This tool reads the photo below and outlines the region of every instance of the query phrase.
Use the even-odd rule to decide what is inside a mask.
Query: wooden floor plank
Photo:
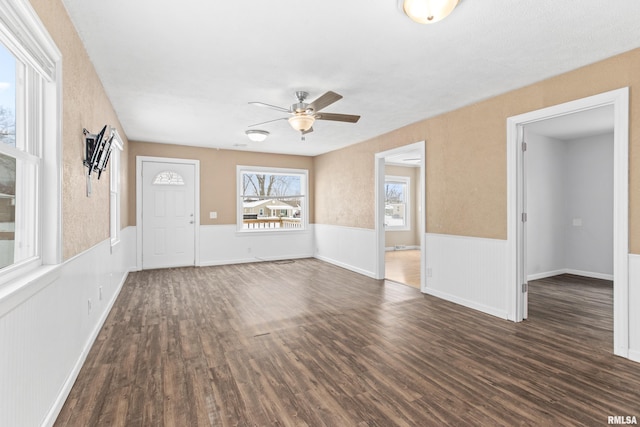
[[[613,355],[612,282],[567,275],[530,282],[529,320],[516,324],[422,294],[416,289],[389,281],[378,281],[310,258],[296,261],[144,271],[130,274],[56,422],[57,426],[347,426],[538,425],[606,425],[608,415],[640,416],[640,365]]]

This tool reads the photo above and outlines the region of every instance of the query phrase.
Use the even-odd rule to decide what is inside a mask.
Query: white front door
[[[142,269],[148,269],[195,265],[196,195],[196,176],[194,164],[151,161],[142,161]]]

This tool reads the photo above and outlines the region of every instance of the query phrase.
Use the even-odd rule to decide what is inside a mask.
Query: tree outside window
[[[385,176],[385,213],[384,222],[387,230],[410,230],[409,204],[409,194],[410,181],[409,177]]]

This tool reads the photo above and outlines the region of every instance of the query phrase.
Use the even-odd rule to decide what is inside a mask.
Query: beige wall
[[[222,224],[236,224],[237,189],[236,184],[236,165],[309,169],[309,197],[310,223],[314,223],[313,166],[313,161],[311,157],[213,149],[209,148],[180,146],[174,145],[132,141],[129,145],[129,176],[133,179],[129,179],[129,224],[136,224],[136,190],[135,173],[137,156],[164,157],[168,158],[193,159],[200,161],[200,212],[201,224],[205,225]],[[217,212],[218,218],[214,220],[208,218],[211,211]]]
[[[427,119],[350,147],[315,158],[316,174],[316,223],[357,227],[374,228],[374,153],[426,139],[426,232],[503,239],[507,237],[506,119],[512,116],[623,87],[630,86],[630,195],[630,252],[640,255],[640,48],[620,55],[526,87],[433,118]],[[331,206],[343,206],[343,212],[336,213]],[[346,182],[351,185],[336,185]]]
[[[86,197],[85,170],[82,162],[84,157],[83,146],[83,128],[97,133],[106,123],[117,128],[125,143],[125,151],[122,156],[121,178],[123,191],[122,198],[122,228],[127,226],[127,171],[127,140],[119,121],[80,39],[66,12],[61,0],[31,0],[32,5],[62,54],[63,128],[62,156],[63,170],[63,213],[63,259],[69,259],[109,237],[109,172],[103,174],[100,180],[93,178],[93,193],[91,197]]]
[[[418,215],[419,193],[421,191],[419,178],[420,168],[412,167],[407,167],[391,165],[385,165],[385,175],[390,176],[401,176],[410,178],[410,230],[404,231],[385,231],[385,247],[393,247],[397,245],[415,246],[419,246],[420,243]]]

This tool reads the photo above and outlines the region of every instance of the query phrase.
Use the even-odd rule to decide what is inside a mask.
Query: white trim
[[[561,270],[550,271],[527,275],[527,281],[537,280],[555,276],[562,274],[568,274],[591,278],[613,281],[614,277],[612,274],[609,274],[594,272],[570,269],[559,269]]]
[[[194,266],[200,265],[200,170],[200,160],[157,157],[141,156],[136,156],[136,236],[137,240],[136,251],[136,265],[138,270],[142,270],[142,230],[143,226],[142,215],[142,198],[143,182],[141,178],[143,162],[169,163],[173,163],[193,165],[195,169],[195,203],[194,226]]]
[[[395,246],[389,247],[385,247],[385,252],[399,251],[412,250],[419,250],[421,246],[417,245],[397,245]]]
[[[90,351],[94,344],[124,285],[128,277],[128,271],[125,271],[115,291],[92,330],[85,343],[79,356],[68,375],[53,405],[42,424],[44,426],[53,426],[65,403]]]
[[[269,167],[236,165],[236,185],[237,189],[236,198],[236,229],[238,234],[282,233],[306,232],[309,228],[309,173],[308,169]],[[286,175],[300,175],[302,179],[300,192],[302,197],[302,228],[280,229],[243,229],[243,218],[242,189],[241,175],[245,172],[249,172]]]
[[[420,288],[423,292],[426,288],[425,266],[426,264],[425,243],[426,223],[426,179],[425,175],[426,161],[426,142],[425,140],[377,153],[376,152],[374,165],[375,171],[375,228],[376,242],[375,273],[373,277],[376,279],[384,279],[385,273],[385,238],[384,215],[384,205],[385,157],[412,151],[419,150],[421,159],[419,164],[420,186],[421,195],[419,203],[420,209],[418,215],[418,227],[420,238],[421,261],[420,264]]]
[[[614,354],[627,358],[629,354],[629,311],[628,302],[629,294],[628,271],[628,191],[628,140],[629,118],[629,88],[623,88],[507,118],[507,201],[508,261],[507,272],[509,295],[509,319],[516,321],[523,320],[525,299],[520,290],[519,278],[524,276],[524,260],[521,255],[523,236],[518,218],[522,212],[523,203],[521,191],[518,189],[523,178],[522,165],[522,151],[519,146],[519,130],[526,124],[608,105],[614,105],[614,291]]]
[[[1,279],[5,283],[16,278],[41,265],[55,265],[62,262],[62,127],[63,120],[62,107],[62,55],[37,14],[27,0],[0,0],[0,41],[25,65],[25,84],[33,86],[29,88],[30,97],[29,118],[26,124],[31,135],[25,149],[42,159],[38,166],[37,234],[35,243],[38,262],[23,263],[24,268],[9,268]],[[43,271],[36,274],[46,274],[47,269]]]
[[[56,81],[57,69],[62,56],[39,17],[27,0],[0,0],[0,20],[8,29],[8,34],[0,28],[0,41],[17,54],[20,60],[29,65],[51,82]],[[19,34],[19,43],[15,38],[15,34]]]
[[[441,291],[430,288],[425,288],[422,292],[429,295],[466,307],[470,309],[476,310],[482,313],[494,316],[503,319],[507,319],[507,314],[506,312],[474,301]]]
[[[113,140],[115,141],[111,157],[110,174],[110,243],[112,248],[120,242],[121,226],[121,181],[120,177],[121,157],[121,152],[123,149],[123,145],[121,140],[119,140],[119,135],[115,131]]]

